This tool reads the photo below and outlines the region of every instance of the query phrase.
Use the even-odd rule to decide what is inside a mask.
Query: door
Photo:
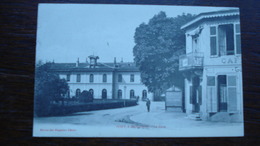
[[[226,75],[219,75],[218,78],[218,108],[220,112],[226,112],[227,110],[227,79]]]
[[[199,82],[200,82],[199,77],[194,77],[192,81],[192,86],[190,90],[191,90],[191,99],[192,97],[191,101],[193,105],[193,112],[196,113],[200,112],[200,97],[201,93],[199,92],[201,92]]]
[[[106,89],[103,89],[102,92],[102,99],[107,99],[107,93]]]

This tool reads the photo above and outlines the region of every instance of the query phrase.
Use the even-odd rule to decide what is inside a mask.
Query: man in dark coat
[[[147,109],[149,113],[150,111],[150,106],[151,102],[150,102],[149,98],[147,98],[146,103]]]

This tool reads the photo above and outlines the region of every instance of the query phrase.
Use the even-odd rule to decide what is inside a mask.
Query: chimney
[[[123,63],[123,58],[121,58],[121,63]]]
[[[80,66],[79,65],[79,57],[76,63],[76,67]]]
[[[114,64],[118,64],[116,62],[116,57],[114,57]]]

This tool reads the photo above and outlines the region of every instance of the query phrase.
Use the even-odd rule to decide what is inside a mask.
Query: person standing
[[[151,102],[150,101],[148,97],[146,101],[147,111],[150,112],[150,106]]]

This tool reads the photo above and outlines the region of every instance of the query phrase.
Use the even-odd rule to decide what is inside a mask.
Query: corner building
[[[179,69],[183,74],[185,78],[185,91],[184,89],[185,110],[188,116],[204,120],[216,121],[243,122],[242,78],[241,57],[240,24],[239,11],[238,9],[231,9],[227,10],[203,13],[200,14],[191,21],[182,26],[182,29],[186,31],[186,54],[181,56],[179,60]]]

